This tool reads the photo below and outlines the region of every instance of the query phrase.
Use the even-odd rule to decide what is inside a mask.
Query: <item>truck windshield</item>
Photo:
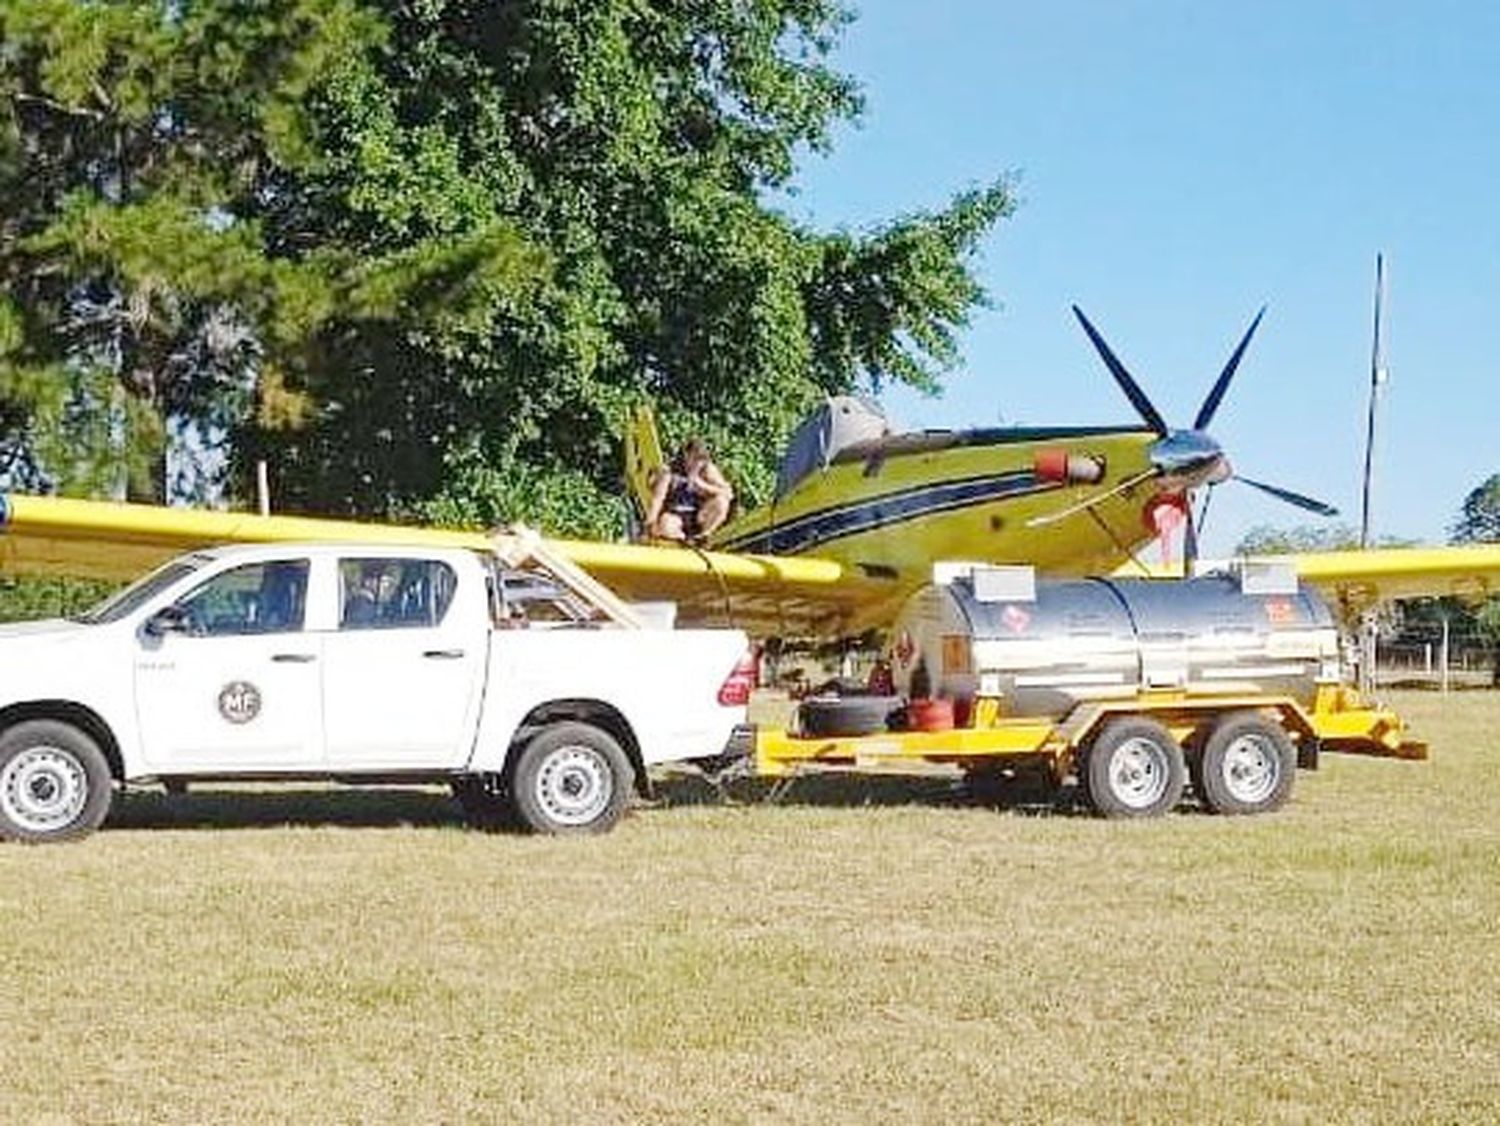
[[[106,624],[121,620],[149,601],[160,592],[193,573],[203,565],[204,558],[193,556],[185,559],[174,560],[112,595],[106,600],[72,619],[85,624]]]

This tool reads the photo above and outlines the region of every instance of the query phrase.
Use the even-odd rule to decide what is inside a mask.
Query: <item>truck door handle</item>
[[[272,656],[272,661],[278,663],[309,663],[316,659],[315,655],[311,653],[277,653]]]
[[[427,650],[422,653],[423,657],[430,659],[457,659],[462,658],[465,654],[464,649],[439,649]]]

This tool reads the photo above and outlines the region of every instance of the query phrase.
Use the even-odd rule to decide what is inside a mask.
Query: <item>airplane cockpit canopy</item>
[[[778,472],[776,494],[779,499],[813,472],[827,468],[839,452],[854,446],[880,439],[891,432],[889,421],[877,402],[863,396],[831,396],[804,420],[793,433]]]

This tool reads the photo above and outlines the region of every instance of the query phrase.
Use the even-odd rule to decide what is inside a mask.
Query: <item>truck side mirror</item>
[[[143,625],[146,635],[159,638],[171,633],[187,633],[189,629],[189,619],[186,609],[177,605],[169,605],[153,613]]]

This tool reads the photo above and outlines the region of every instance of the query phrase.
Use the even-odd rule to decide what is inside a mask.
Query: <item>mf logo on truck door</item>
[[[261,709],[262,700],[260,692],[254,685],[244,681],[233,681],[222,689],[218,697],[218,709],[223,718],[232,724],[245,724],[255,719]]]

